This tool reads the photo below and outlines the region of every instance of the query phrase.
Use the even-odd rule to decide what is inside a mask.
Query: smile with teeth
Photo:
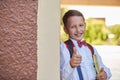
[[[78,37],[82,36],[82,33],[78,33],[80,34],[76,34],[74,35]]]

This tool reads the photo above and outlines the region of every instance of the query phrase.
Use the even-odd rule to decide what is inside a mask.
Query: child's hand
[[[77,54],[76,49],[77,48],[73,47],[73,51],[72,58],[70,60],[70,64],[72,68],[79,66],[81,62],[82,58],[81,56]]]
[[[99,80],[106,80],[107,76],[106,73],[102,67],[99,74],[97,74],[96,79]]]

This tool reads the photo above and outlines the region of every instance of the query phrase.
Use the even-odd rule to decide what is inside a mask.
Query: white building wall
[[[38,22],[37,20],[38,26],[37,40],[38,50],[38,63],[37,80],[60,80],[60,76],[59,71],[60,73],[59,62],[60,62],[59,55],[60,52],[59,49],[60,40],[59,42],[60,35],[59,37],[60,32],[59,28],[60,24],[60,5],[59,0],[38,0]]]

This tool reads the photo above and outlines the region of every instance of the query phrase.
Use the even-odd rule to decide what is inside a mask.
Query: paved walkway
[[[98,51],[101,56],[104,63],[111,69],[112,75],[111,79],[109,80],[120,80],[120,46],[94,46]]]

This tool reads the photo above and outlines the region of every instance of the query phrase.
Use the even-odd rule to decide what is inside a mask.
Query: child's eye
[[[81,27],[85,25],[83,24],[78,25]]]
[[[75,28],[75,26],[71,26],[71,28]]]

